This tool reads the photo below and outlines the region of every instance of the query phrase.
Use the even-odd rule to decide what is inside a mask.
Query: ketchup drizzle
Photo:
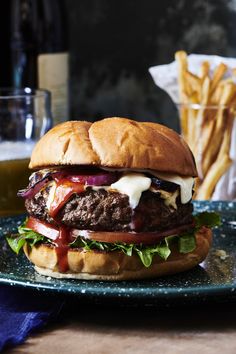
[[[65,272],[69,269],[68,258],[68,252],[69,248],[68,244],[70,243],[70,232],[68,228],[64,226],[60,226],[59,231],[59,235],[57,239],[54,242],[56,246],[56,250],[58,262],[58,267],[60,272]]]
[[[63,179],[56,179],[56,192],[60,189],[58,194],[56,200],[54,200],[49,211],[50,215],[59,226],[59,235],[54,242],[56,247],[55,248],[57,256],[58,266],[59,271],[64,273],[69,270],[68,258],[69,244],[72,241],[70,229],[62,224],[58,214],[60,210],[71,196],[75,193],[80,193],[84,191],[84,185],[80,183],[75,183],[62,178]]]

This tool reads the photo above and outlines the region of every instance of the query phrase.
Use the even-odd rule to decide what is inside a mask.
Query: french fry
[[[217,108],[206,108],[205,113],[206,118],[205,119],[202,126],[201,133],[201,144],[203,157],[208,146],[208,144],[211,140],[212,135],[213,137],[213,132],[215,125],[215,119],[214,119],[217,112]]]
[[[202,88],[201,107],[200,105],[196,119],[196,127],[195,125],[196,136],[194,149],[194,153],[196,160],[197,165],[200,179],[204,178],[203,177],[202,164],[202,155],[203,153],[201,141],[202,140],[201,135],[202,137],[202,129],[204,122],[205,118],[204,116],[205,110],[205,106],[207,105],[209,97],[210,87],[210,80],[208,76],[204,78],[204,80]]]
[[[232,71],[232,73],[235,77],[236,75],[236,68],[233,68]]]
[[[231,78],[227,78],[222,80],[221,79],[218,86],[221,86],[229,83],[232,84],[234,83],[233,79],[230,77]]]
[[[219,156],[219,158],[223,157],[224,155],[228,155],[228,157],[230,153],[231,137],[232,132],[234,117],[234,111],[229,109],[227,111],[227,119],[226,126],[223,139],[218,156]]]
[[[223,155],[214,162],[207,174],[203,182],[200,186],[197,193],[196,198],[198,200],[206,200],[210,199],[219,180],[228,169],[232,163],[232,161],[229,157],[228,155]]]
[[[224,108],[223,106],[225,106],[227,107],[232,99],[235,93],[235,85],[232,83],[228,83],[224,85],[224,89],[223,90],[222,95],[219,102],[219,109],[221,113],[217,116],[216,129],[221,129],[223,122],[223,117],[222,112]]]
[[[235,88],[234,84],[229,83],[229,84],[224,85],[223,93],[219,103],[219,108],[216,115],[216,119],[214,128],[212,132],[212,136],[214,137],[214,143],[211,143],[209,138],[207,147],[204,152],[204,156],[202,162],[202,175],[204,176],[212,164],[215,160],[220,148],[222,142],[225,129],[225,116],[227,112],[226,108],[235,93]]]
[[[229,156],[232,129],[234,116],[232,112],[228,112],[228,118],[226,128],[223,139],[218,156],[216,160],[212,165],[207,174],[202,184],[199,188],[197,195],[197,200],[205,199],[209,199],[214,191],[215,187],[219,180],[228,169],[232,163],[232,161]]]
[[[187,106],[185,106],[181,105],[180,110],[180,115],[181,119],[180,123],[181,125],[181,129],[182,133],[188,143],[188,111]]]
[[[219,102],[222,95],[224,89],[224,85],[220,82],[216,89],[215,90],[210,97],[209,103],[213,105],[216,105],[217,106]]]
[[[195,130],[197,114],[198,114],[198,110],[194,108],[191,107],[191,105],[189,105],[188,110],[188,143],[192,151],[194,149],[195,143]],[[198,99],[198,95],[195,91],[189,99],[190,103],[193,104],[198,104],[199,100]]]
[[[210,99],[210,104],[213,104],[218,105],[220,101],[223,94],[225,84],[234,84],[232,78],[226,78],[228,79],[221,80],[217,86],[215,90],[211,96]]]
[[[213,76],[211,84],[211,94],[213,93],[217,86],[217,85],[222,78],[226,72],[227,70],[227,66],[223,63],[221,63],[215,70],[213,74]]]
[[[187,87],[190,87],[190,89],[188,89],[188,91],[192,97],[193,94],[197,95],[199,101],[200,98],[201,100],[201,79],[197,77],[197,76],[193,74],[188,71],[186,71],[185,74],[186,80],[188,84]]]
[[[182,103],[187,103],[186,101],[186,97],[185,95],[187,91],[187,84],[184,76],[187,71],[188,66],[187,61],[187,56],[186,52],[182,51],[179,51],[175,53],[175,58],[177,62],[178,67],[178,71],[179,89],[179,93]]]
[[[204,106],[205,105],[207,105],[209,99],[210,87],[210,80],[208,76],[206,76],[203,83],[202,88],[200,104]]]
[[[208,61],[205,61],[201,64],[199,76],[201,80],[202,84],[204,81],[205,77],[209,75],[209,73],[210,65]]]

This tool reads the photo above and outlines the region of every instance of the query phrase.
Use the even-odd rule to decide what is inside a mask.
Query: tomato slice
[[[76,237],[80,236],[92,240],[101,242],[114,243],[118,242],[130,244],[139,244],[150,245],[159,243],[163,239],[168,236],[174,235],[178,235],[182,232],[186,230],[190,229],[195,225],[191,224],[188,224],[164,231],[158,232],[118,232],[116,231],[112,232],[92,231],[88,230],[84,230],[72,229],[71,234],[72,237]]]
[[[52,240],[56,240],[58,238],[59,234],[59,229],[52,225],[37,219],[33,217],[29,217],[26,223],[26,227],[31,229],[36,232]]]
[[[63,230],[66,228],[58,228],[35,218],[29,216],[26,226],[34,231],[39,233],[51,239],[56,242],[56,246],[59,247],[64,246],[71,242],[75,238],[80,236],[92,240],[101,242],[114,243],[118,242],[130,244],[139,244],[150,245],[159,243],[163,239],[168,236],[173,235],[177,235],[184,231],[190,229],[195,225],[191,224],[183,225],[176,228],[161,232],[112,232],[96,231],[84,230],[72,229],[70,232],[69,229]],[[62,231],[66,233],[66,237],[64,236],[62,241]]]
[[[68,200],[71,196],[72,194],[76,193],[80,193],[84,191],[84,185],[80,183],[76,183],[68,180],[67,179],[63,179],[58,181],[56,187],[53,201],[50,206],[49,215],[54,218],[57,214],[59,211]]]
[[[67,256],[69,248],[69,244],[72,240],[70,238],[70,233],[69,229],[63,226],[62,225],[59,229],[49,224],[35,218],[31,217],[29,217],[27,221],[26,226],[34,231],[39,233],[54,241],[56,248],[57,257],[59,270],[61,272],[65,272],[69,269],[68,262],[68,258]]]

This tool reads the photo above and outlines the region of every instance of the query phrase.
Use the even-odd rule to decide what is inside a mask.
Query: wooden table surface
[[[71,299],[70,307],[66,307],[57,322],[49,325],[39,332],[29,337],[24,344],[5,352],[14,354],[25,353],[39,354],[92,353],[118,353],[137,354],[145,353],[176,354],[180,353],[193,354],[203,354],[208,353],[221,354],[236,353],[236,303],[187,307],[164,309],[147,308],[149,309],[132,308],[98,307],[87,305],[73,305],[73,299]]]

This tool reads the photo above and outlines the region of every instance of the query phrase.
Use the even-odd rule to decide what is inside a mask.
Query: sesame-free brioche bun
[[[162,125],[149,122],[137,122],[129,119],[113,117],[101,120],[94,123],[82,121],[68,121],[54,127],[43,136],[36,145],[33,151],[29,167],[35,169],[46,167],[74,165],[84,165],[113,168],[144,169],[148,169],[187,176],[197,176],[197,172],[195,162],[192,154],[188,146],[182,138],[174,131]]]
[[[31,247],[27,243],[24,247],[24,251],[29,260],[35,265],[36,271],[43,275],[59,278],[70,278],[90,280],[125,280],[151,278],[182,272],[191,269],[203,261],[207,257],[212,240],[212,231],[204,226],[196,235],[196,248],[190,253],[184,254],[179,253],[177,249],[173,249],[169,258],[165,261],[158,256],[154,257],[152,265],[148,268],[143,265],[137,255],[127,256],[122,252],[114,251],[110,252],[94,251],[88,251],[80,249],[70,249],[68,253],[68,260],[69,270],[65,273],[60,273],[58,267],[58,260],[56,251],[54,246],[47,244],[42,244]]]

